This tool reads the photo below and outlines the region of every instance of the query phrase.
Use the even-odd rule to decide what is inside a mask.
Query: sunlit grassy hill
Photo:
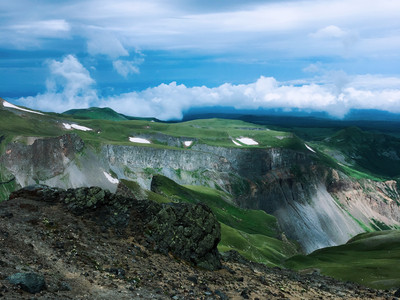
[[[367,233],[361,234],[353,238],[347,243],[339,246],[320,249],[307,256],[300,255],[292,257],[286,262],[286,266],[297,270],[314,269],[320,270],[321,273],[337,278],[350,281],[377,288],[386,288],[400,285],[400,275],[398,263],[400,260],[400,230],[389,230],[379,232]]]

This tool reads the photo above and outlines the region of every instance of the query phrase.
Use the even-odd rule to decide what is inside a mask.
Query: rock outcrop
[[[25,198],[54,203],[61,202],[66,206],[67,210],[73,213],[93,220],[104,229],[110,229],[125,235],[129,233],[137,236],[141,236],[151,248],[165,254],[170,253],[195,265],[210,270],[219,269],[221,265],[217,248],[221,235],[220,225],[211,210],[203,204],[159,204],[149,200],[138,200],[111,193],[98,187],[87,187],[65,190],[57,188],[53,188],[43,185],[36,185],[26,187],[12,193],[9,199]]]
[[[155,249],[165,254],[170,252],[198,266],[211,270],[217,269],[221,266],[217,249],[221,233],[220,225],[216,220],[210,208],[203,204],[174,203],[170,205],[164,205],[149,224],[149,235],[155,244]]]
[[[16,273],[7,278],[7,279],[11,284],[15,285],[19,285],[23,290],[28,292],[32,294],[35,294],[41,291],[45,288],[45,281],[43,275],[35,273]]]

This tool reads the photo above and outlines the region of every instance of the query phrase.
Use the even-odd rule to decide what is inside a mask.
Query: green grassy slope
[[[298,270],[312,268],[320,269],[321,273],[343,280],[355,282],[368,286],[376,288],[388,288],[400,286],[400,275],[398,262],[400,261],[400,230],[388,230],[377,232],[360,234],[352,239],[345,245],[320,249],[306,256],[300,255],[295,256],[287,260],[285,266]]]
[[[126,117],[116,112],[110,108],[105,108],[91,107],[92,108],[84,109],[72,109],[64,112],[63,114],[70,115],[78,119],[99,119],[110,120],[115,121],[128,120]]]
[[[366,171],[379,176],[390,177],[396,177],[400,176],[400,139],[388,135],[372,133],[363,131],[356,127],[349,127],[338,132],[330,138],[326,140],[325,144],[339,150],[347,156],[349,160],[351,160],[355,162],[357,168],[361,171]]]
[[[66,115],[70,115],[77,119],[97,119],[117,121],[130,120],[158,121],[156,118],[145,118],[128,116],[117,112],[110,108],[106,107],[103,108],[95,107],[84,109],[73,109],[66,111],[62,114]]]
[[[152,135],[159,133],[179,138],[183,137],[204,144],[219,146],[248,148],[283,147],[301,150],[306,150],[303,142],[291,133],[285,132],[268,130],[262,126],[247,123],[242,121],[217,119],[201,120],[179,123],[164,123],[145,120],[121,120],[117,122],[111,120],[80,118],[66,114],[51,114],[39,115],[30,113],[16,114],[0,107],[0,133],[9,136],[41,136],[45,137],[58,136],[70,132],[76,132],[83,140],[96,144],[108,143],[113,144],[133,145],[129,141],[129,137],[134,136],[148,137],[154,143],[149,147],[167,147],[165,143],[155,140]],[[250,146],[243,144],[237,146],[231,141],[241,137],[249,137],[257,141],[260,145]],[[67,130],[62,126],[63,122],[73,123],[91,128],[94,131]],[[109,114],[109,110],[93,108],[94,112],[88,110],[84,112],[98,118],[103,113]]]
[[[284,241],[278,239],[280,235],[276,218],[260,210],[249,210],[241,209],[229,203],[230,196],[225,193],[209,188],[198,186],[181,186],[166,177],[159,175],[153,176],[152,191],[164,197],[160,200],[167,198],[173,201],[195,203],[201,202],[206,204],[212,209],[221,225],[222,233],[222,239],[218,247],[220,251],[236,250],[245,257],[251,260],[268,264],[272,266],[281,265],[283,260],[296,253],[294,245],[288,242]]]

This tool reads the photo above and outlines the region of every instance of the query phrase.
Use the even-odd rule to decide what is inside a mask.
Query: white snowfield
[[[108,173],[104,171],[103,172],[105,176],[110,182],[114,184],[118,184],[119,182],[119,180],[114,178]]]
[[[42,113],[38,112],[22,108],[21,108],[10,103],[6,101],[3,101],[3,106],[6,107],[15,109],[23,111],[37,114],[41,115],[45,115]]]
[[[184,144],[186,147],[190,147],[192,145],[193,141],[185,141]]]
[[[236,145],[239,146],[243,146],[242,145],[233,139],[232,138],[232,142]]]
[[[238,138],[237,140],[242,143],[246,145],[258,145],[259,143],[252,139],[247,137],[240,137],[242,138]]]
[[[69,129],[67,130],[75,129],[83,131],[91,131],[92,129],[87,127],[75,124],[73,124],[63,123],[64,128]]]
[[[129,137],[129,141],[136,143],[149,144],[150,144],[152,143],[148,140],[143,138],[135,137]]]
[[[314,153],[316,153],[316,151],[311,148],[311,147],[306,144],[305,143],[306,148]]]

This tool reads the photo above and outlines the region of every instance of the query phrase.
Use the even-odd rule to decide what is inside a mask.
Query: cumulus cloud
[[[98,101],[97,93],[93,86],[95,82],[91,77],[87,69],[78,61],[76,57],[72,55],[68,55],[60,61],[52,60],[48,62],[50,73],[50,77],[47,79],[46,84],[47,89],[45,93],[32,97],[25,97],[18,100],[21,104],[41,110],[48,111],[62,112],[74,108],[84,108],[89,107],[89,105]]]
[[[298,86],[281,83],[270,77],[261,77],[254,83],[238,85],[226,84],[214,88],[202,87],[188,87],[174,83],[164,84],[138,92],[127,93],[102,100],[101,104],[125,113],[138,116],[154,116],[161,119],[180,119],[185,111],[192,107],[215,106],[230,106],[239,109],[278,108],[287,110],[294,109],[308,111],[324,111],[332,116],[342,118],[353,108],[358,109],[372,109],[385,110],[396,113],[400,113],[400,88],[385,87],[379,84],[377,89],[368,88],[375,80],[380,81],[384,79],[371,76],[364,76],[346,77],[346,83],[342,83],[336,76],[321,84],[311,83]]]
[[[212,88],[204,86],[189,87],[175,82],[160,85],[140,91],[100,98],[93,87],[95,82],[91,77],[88,70],[73,56],[69,55],[61,61],[50,61],[49,66],[51,72],[46,93],[40,94],[35,97],[21,98],[19,102],[29,107],[48,111],[56,111],[60,112],[73,108],[88,107],[92,105],[110,107],[119,112],[133,116],[154,117],[165,120],[182,118],[184,112],[191,108],[200,107],[218,106],[233,107],[240,109],[276,108],[288,110],[293,109],[308,111],[324,111],[332,116],[342,118],[351,109],[373,109],[384,110],[400,114],[400,78],[369,75],[350,76],[342,71],[331,71],[327,72],[317,80],[304,80],[301,85],[279,82],[275,78],[262,76],[256,81],[252,83],[235,85],[228,83]]]

